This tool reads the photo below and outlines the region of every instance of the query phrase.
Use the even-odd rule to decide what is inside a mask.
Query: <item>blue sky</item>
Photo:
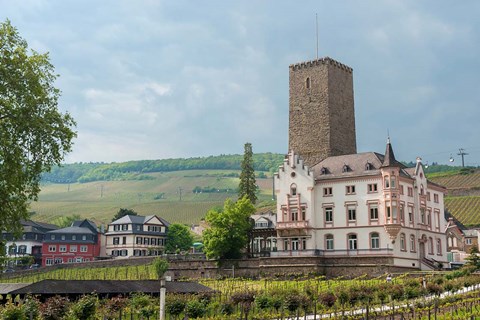
[[[480,166],[480,1],[459,1],[352,1],[183,1],[142,1],[0,0],[0,20],[9,19],[34,50],[48,53],[59,77],[57,85],[62,91],[61,110],[70,112],[76,120],[78,135],[72,153],[67,156],[66,162],[120,162],[130,160],[155,159],[242,153],[244,142],[252,142],[254,152],[286,153],[288,141],[288,65],[315,58],[315,14],[318,14],[319,36],[319,57],[327,56],[353,67],[358,151],[384,152],[388,130],[398,160],[413,161],[418,155],[426,162],[448,163],[451,154],[459,165],[458,148],[464,148],[468,154],[465,159],[466,164]]]

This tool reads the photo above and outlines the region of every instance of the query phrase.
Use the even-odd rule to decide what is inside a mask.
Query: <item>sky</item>
[[[242,154],[245,142],[251,142],[254,152],[288,153],[288,65],[316,58],[316,14],[318,18],[318,57],[328,56],[353,68],[357,146],[357,152],[373,151],[384,153],[388,134],[398,160],[410,162],[421,156],[424,163],[461,164],[459,149],[465,149],[465,165],[480,166],[480,2],[474,0],[456,1],[436,0],[288,1],[276,0],[248,1],[124,0],[83,1],[61,0],[0,0],[0,21],[10,20],[31,48],[41,53],[49,52],[50,60],[59,76],[55,84],[62,92],[59,109],[72,115],[77,123],[77,133],[72,152],[66,156],[65,162],[117,162],[230,154]]]

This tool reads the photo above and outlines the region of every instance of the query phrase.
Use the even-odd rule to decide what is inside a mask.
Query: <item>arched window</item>
[[[308,76],[306,79],[306,88],[309,89],[310,89],[311,83],[310,79]]]
[[[385,188],[390,188],[390,185],[389,176],[385,176],[384,180],[384,184]]]
[[[373,169],[373,165],[369,162],[367,161],[366,165],[365,166],[365,170],[368,171]]]
[[[325,246],[326,250],[334,250],[334,236],[331,234],[327,234],[325,237]]]
[[[348,249],[351,250],[356,250],[358,249],[357,242],[357,235],[355,234],[349,234],[348,237]]]
[[[380,247],[380,240],[379,233],[378,233],[375,232],[370,234],[370,243],[371,249],[379,249]]]
[[[400,248],[402,251],[406,251],[406,248],[405,235],[406,234],[402,233],[400,235]]]
[[[410,251],[415,252],[416,250],[415,241],[415,237],[414,235],[410,235]]]
[[[290,187],[290,195],[295,196],[293,195],[297,195],[297,188],[296,184],[292,184]]]

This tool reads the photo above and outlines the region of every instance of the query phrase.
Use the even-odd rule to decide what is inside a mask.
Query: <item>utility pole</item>
[[[182,201],[182,193],[183,189],[180,187],[178,187],[179,201]]]
[[[460,148],[459,151],[458,156],[459,154],[462,158],[462,167],[464,167],[464,156],[467,155],[468,155],[463,148]]]

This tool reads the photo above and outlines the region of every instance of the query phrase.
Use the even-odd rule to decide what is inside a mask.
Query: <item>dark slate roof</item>
[[[93,231],[96,232],[97,232],[98,229],[95,223],[94,222],[87,219],[83,219],[85,220],[79,220],[75,221],[72,223],[72,227],[77,227],[88,228]]]
[[[110,225],[125,224],[131,224],[129,223],[136,224],[143,224],[148,223],[148,221],[155,217],[159,219],[165,226],[169,226],[170,223],[163,219],[155,215],[144,216],[134,215],[126,215],[110,223]]]
[[[388,137],[387,144],[385,154],[383,162],[382,167],[405,167],[395,159],[395,157],[392,146],[390,142],[390,140]]]
[[[90,229],[91,228],[81,227],[77,227],[71,226],[73,227],[68,227],[51,231],[48,232],[48,234],[97,234]]]
[[[75,294],[73,295],[89,294],[93,292],[100,294],[128,294],[134,292],[141,292],[149,294],[158,294],[160,287],[158,280],[45,280],[31,284],[19,284],[19,288],[10,287],[11,291],[1,290],[4,284],[0,284],[0,290],[7,293],[14,294],[37,294],[64,295]],[[167,292],[174,293],[191,293],[210,292],[214,290],[203,285],[193,282],[169,282],[167,281],[165,285]]]

